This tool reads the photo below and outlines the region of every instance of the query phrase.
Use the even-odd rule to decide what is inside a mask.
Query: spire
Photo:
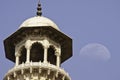
[[[38,2],[37,12],[37,16],[41,16],[42,15],[42,11],[40,10],[42,10],[40,2],[40,0]]]

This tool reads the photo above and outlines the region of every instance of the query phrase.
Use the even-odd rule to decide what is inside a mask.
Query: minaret
[[[14,62],[15,63],[14,67],[7,72],[4,78],[4,80],[71,80],[70,76],[69,75],[65,70],[61,68],[61,64],[72,56],[72,39],[61,32],[57,25],[51,20],[47,18],[42,16],[41,7],[40,1],[38,4],[37,11],[37,15],[34,17],[30,18],[26,20],[21,24],[19,29],[7,38],[4,41],[5,52],[6,58]]]

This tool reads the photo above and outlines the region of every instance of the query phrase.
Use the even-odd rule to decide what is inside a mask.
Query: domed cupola
[[[52,27],[57,30],[59,30],[59,29],[55,23],[51,20],[45,17],[41,16],[37,16],[30,18],[24,21],[20,26],[20,28],[23,27],[43,27],[44,25],[44,27],[48,26]]]
[[[47,18],[42,16],[42,11],[40,10],[42,10],[40,2],[39,1],[37,9],[37,13],[35,14],[38,14],[34,17],[28,19],[23,22],[20,26],[20,28],[23,27],[44,27],[42,26],[46,27],[44,26],[49,26],[54,28],[58,30],[59,30],[59,29],[55,23],[51,20]]]

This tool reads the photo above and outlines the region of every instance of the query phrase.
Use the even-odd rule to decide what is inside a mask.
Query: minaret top
[[[12,61],[15,62],[15,66],[10,70],[7,72],[3,80],[71,80],[70,77],[67,72],[64,71],[64,69],[60,68],[61,64],[72,56],[72,39],[60,31],[57,25],[51,20],[50,19],[43,16],[42,16],[40,0],[39,0],[37,10],[36,16],[26,19],[21,25],[19,29],[7,38],[4,40],[5,54],[6,58],[7,58]]]
[[[42,15],[42,11],[40,10],[42,10],[40,0],[38,2],[37,12],[37,16],[41,16]]]
[[[36,14],[37,16],[32,17],[25,20],[20,26],[20,28],[23,27],[44,27],[49,26],[54,28],[55,29],[59,30],[58,26],[50,19],[43,16],[42,15],[42,10],[41,12],[42,8],[41,5],[40,0],[38,2],[37,13]]]

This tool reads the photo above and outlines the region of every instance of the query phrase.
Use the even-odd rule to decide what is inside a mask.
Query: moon
[[[84,58],[87,58],[97,60],[108,61],[111,57],[111,55],[108,49],[106,49],[108,48],[103,45],[98,43],[90,43],[88,44],[82,48],[81,48],[80,52],[80,56]]]

